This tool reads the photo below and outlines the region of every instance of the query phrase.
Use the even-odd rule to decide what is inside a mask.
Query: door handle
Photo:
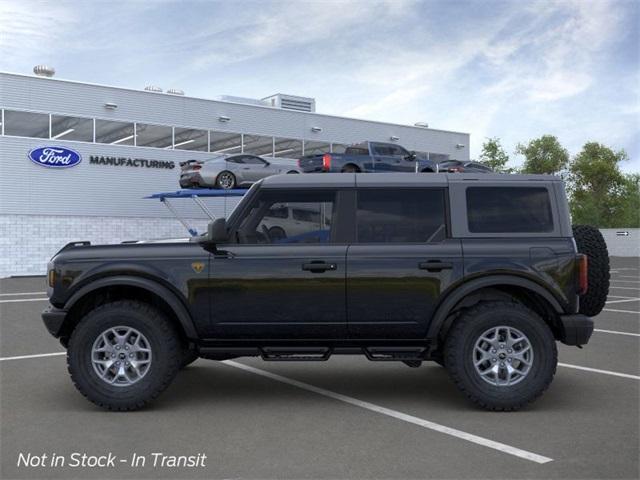
[[[422,270],[426,270],[430,272],[438,272],[444,270],[449,270],[453,268],[453,264],[449,262],[428,261],[426,262],[422,262],[418,264],[418,268]]]
[[[314,273],[320,273],[324,272],[328,270],[337,270],[337,265],[332,263],[316,262],[312,261],[312,262],[302,264],[302,270],[307,271]]]

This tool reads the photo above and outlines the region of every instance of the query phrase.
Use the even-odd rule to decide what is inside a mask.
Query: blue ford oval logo
[[[50,146],[46,147],[42,147],[31,150],[28,155],[29,159],[38,165],[50,168],[67,168],[72,167],[80,163],[82,159],[80,154],[70,149],[55,146]]]

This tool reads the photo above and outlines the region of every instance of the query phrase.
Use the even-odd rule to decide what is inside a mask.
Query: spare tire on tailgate
[[[606,244],[602,235],[597,228],[587,225],[573,225],[573,234],[577,247],[579,253],[587,255],[588,259],[588,289],[586,293],[580,297],[580,307],[579,312],[588,316],[596,316],[603,310],[608,295],[609,289],[610,274],[609,269],[609,258]]]

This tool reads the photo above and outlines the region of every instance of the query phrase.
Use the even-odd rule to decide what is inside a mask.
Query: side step
[[[427,347],[368,347],[362,349],[369,361],[421,361],[426,359],[428,351]]]
[[[260,349],[262,359],[266,361],[324,361],[328,360],[332,353],[332,349],[327,347],[288,347],[284,348],[272,347],[264,347]]]

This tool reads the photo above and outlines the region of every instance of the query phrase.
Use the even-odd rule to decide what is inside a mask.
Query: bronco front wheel
[[[182,350],[177,333],[173,326],[163,313],[146,303],[124,300],[105,304],[89,312],[72,332],[67,353],[68,370],[77,389],[92,402],[108,410],[134,410],[142,407],[155,398],[170,384],[180,367],[183,359]]]

